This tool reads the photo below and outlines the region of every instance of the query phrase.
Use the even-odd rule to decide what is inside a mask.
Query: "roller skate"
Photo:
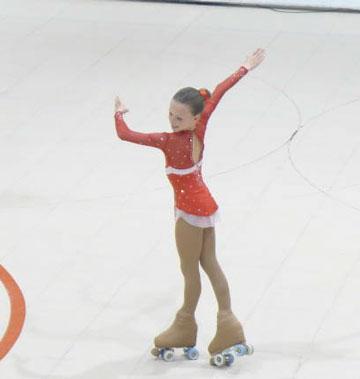
[[[215,336],[209,345],[208,350],[211,356],[210,360],[210,364],[217,367],[230,366],[234,361],[236,356],[240,356],[253,354],[254,350],[253,346],[246,343],[246,341],[241,323],[240,323],[232,312],[228,312],[226,313],[218,313],[217,318],[217,330]]]
[[[194,315],[186,313],[181,310],[177,312],[175,319],[170,327],[163,332],[154,339],[155,347],[151,350],[151,354],[165,361],[173,361],[175,358],[174,348],[183,348],[183,352],[186,357],[191,360],[196,360],[199,356],[199,352],[195,347],[197,335],[197,326]]]

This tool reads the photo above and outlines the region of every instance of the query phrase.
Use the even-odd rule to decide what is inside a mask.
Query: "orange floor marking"
[[[4,335],[0,340],[0,360],[4,358],[13,346],[17,340],[20,334],[24,324],[26,310],[25,301],[24,297],[21,290],[15,281],[12,277],[2,265],[0,265],[0,280],[3,284],[6,289],[10,300],[10,317],[8,325]]]

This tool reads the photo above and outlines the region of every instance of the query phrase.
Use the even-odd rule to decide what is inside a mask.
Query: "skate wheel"
[[[247,354],[250,355],[254,353],[254,349],[253,345],[249,344],[246,345],[247,349]]]
[[[154,347],[151,351],[151,354],[157,357],[160,355],[160,350],[158,348]]]
[[[243,344],[238,344],[236,345],[235,346],[235,351],[237,355],[242,356],[248,354],[248,349],[247,345]]]
[[[199,355],[199,353],[197,349],[193,347],[194,348],[191,348],[187,349],[186,354],[186,355],[189,360],[194,360],[198,359]]]
[[[214,365],[218,367],[223,366],[225,363],[225,358],[222,354],[219,354],[215,355],[215,356],[211,358],[213,362],[213,366]]]
[[[225,356],[225,363],[228,367],[229,366],[234,362],[235,358],[234,354],[232,353],[227,353]]]
[[[162,352],[162,356],[163,360],[169,362],[174,360],[175,356],[174,351],[170,349],[166,349]]]

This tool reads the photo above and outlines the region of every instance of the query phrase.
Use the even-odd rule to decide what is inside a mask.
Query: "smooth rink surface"
[[[0,365],[1,379],[52,379],[181,378],[304,379],[357,379],[360,371],[359,295],[360,283],[360,46],[360,14],[290,12],[255,9],[111,1],[59,0],[2,0],[0,10],[0,241],[0,262],[16,280],[26,299],[27,315],[21,336]],[[230,368],[218,369],[210,366],[207,348],[216,331],[216,301],[206,275],[202,272],[202,293],[197,311],[199,361],[187,361],[177,350],[176,362],[159,361],[150,355],[154,337],[169,326],[182,302],[183,282],[175,243],[172,189],[165,175],[165,159],[159,150],[122,141],[116,135],[113,116],[113,98],[118,94],[131,111],[125,116],[130,128],[139,132],[171,131],[167,116],[171,96],[182,86],[213,88],[237,69],[258,46],[266,50],[266,59],[226,94],[209,121],[205,144],[203,176],[223,215],[216,227],[217,256],[229,281],[233,310],[243,324],[248,341],[255,346],[255,355],[238,358]],[[0,282],[0,331],[4,332],[9,312],[9,298]]]

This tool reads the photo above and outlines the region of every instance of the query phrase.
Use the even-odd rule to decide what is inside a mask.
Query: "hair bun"
[[[200,88],[199,91],[200,95],[205,99],[203,100],[207,100],[211,96],[208,90],[204,88]]]

